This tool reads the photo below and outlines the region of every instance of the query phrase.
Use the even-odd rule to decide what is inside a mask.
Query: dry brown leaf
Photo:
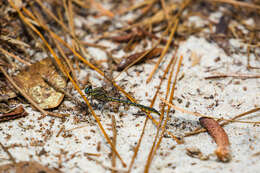
[[[131,55],[127,57],[122,59],[121,61],[117,66],[117,70],[120,71],[121,71],[133,62],[143,55],[146,51],[144,51],[142,52],[136,53]],[[161,54],[163,49],[161,48],[156,48],[154,49],[149,53],[137,62],[135,63],[137,64],[143,62],[143,60],[147,59],[151,59],[156,57],[160,55]]]
[[[16,173],[60,173],[62,172],[57,170],[51,169],[38,163],[33,161],[29,162],[27,162],[23,161],[25,162],[21,162],[14,164],[8,164],[0,166],[0,173],[5,173],[9,172]]]
[[[14,78],[17,83],[17,85],[21,87],[21,89],[31,97],[40,107],[44,109],[48,109],[56,107],[60,104],[63,99],[64,95],[62,93],[58,92],[57,92],[43,80],[43,78],[47,79],[53,83],[58,88],[65,88],[66,86],[66,82],[65,78],[60,75],[57,72],[50,58],[46,58],[34,64],[23,70]]]
[[[17,107],[10,112],[8,113],[0,114],[0,122],[8,121],[11,120],[27,116],[29,114],[24,110],[23,105],[22,107],[21,105]]]

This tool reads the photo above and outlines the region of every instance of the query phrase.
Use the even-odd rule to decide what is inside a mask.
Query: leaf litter
[[[176,100],[181,104],[185,97],[177,98],[176,93],[181,89],[177,84],[186,79],[185,70],[178,80],[178,72],[188,62],[180,60],[181,55],[177,54],[179,46],[191,36],[203,37],[209,42],[215,43],[224,50],[227,55],[238,54],[247,55],[247,68],[256,73],[222,73],[214,72],[219,75],[204,77],[208,80],[218,80],[223,77],[228,78],[254,79],[258,77],[259,55],[258,13],[259,3],[254,0],[246,2],[216,0],[212,1],[194,1],[184,0],[179,2],[163,0],[159,1],[155,0],[141,2],[133,1],[125,2],[81,1],[77,0],[61,1],[54,0],[45,2],[38,0],[31,2],[14,0],[0,2],[0,24],[0,66],[3,76],[10,82],[4,81],[4,85],[14,85],[9,91],[1,88],[1,101],[10,109],[17,105],[10,101],[14,99],[22,103],[30,103],[44,115],[61,115],[64,111],[74,115],[74,130],[67,129],[66,119],[62,118],[60,128],[57,132],[57,139],[62,137],[81,143],[73,132],[87,126],[91,127],[97,123],[111,150],[113,156],[111,167],[94,156],[109,158],[106,153],[99,149],[98,154],[82,151],[72,153],[61,146],[60,153],[52,155],[59,160],[53,163],[64,170],[68,171],[66,164],[88,153],[92,156],[84,162],[100,165],[104,170],[119,171],[126,171],[124,167],[129,166],[128,171],[144,170],[144,172],[176,169],[169,164],[161,168],[154,158],[168,157],[166,153],[160,152],[162,141],[167,141],[167,135],[179,144],[185,142],[186,137],[207,131],[197,125],[197,129],[184,132],[180,140],[171,129],[172,125],[168,125],[174,112],[170,107],[201,118],[205,115],[182,109],[171,104]],[[160,56],[155,65],[151,64],[148,77],[144,79],[147,87],[156,80],[160,71],[164,71],[166,75],[160,76],[160,86],[156,86],[157,91],[152,100],[150,107],[154,106],[158,93],[162,94],[166,93],[164,102],[168,107],[166,116],[164,118],[164,106],[161,102],[162,114],[158,117],[148,114],[140,133],[140,138],[135,141],[131,163],[126,162],[125,156],[120,147],[120,139],[125,137],[116,134],[122,131],[124,126],[113,119],[113,137],[117,136],[117,142],[110,140],[110,126],[105,123],[104,115],[99,115],[99,108],[92,104],[86,99],[81,91],[85,86],[84,80],[88,83],[115,88],[124,94],[132,102],[136,102],[133,96],[138,84],[129,87],[133,89],[129,94],[124,89],[125,81],[131,83],[127,77],[120,79],[125,73],[137,79],[145,72],[146,61],[140,61],[150,56],[148,50],[158,50],[157,46],[164,46],[156,53],[152,53],[151,57]],[[150,142],[153,146],[147,147],[150,152],[141,168],[132,166],[140,162],[139,157],[141,155],[144,132],[149,133],[145,128],[149,119],[154,123],[157,130]],[[240,114],[231,119],[226,117],[217,119],[223,122],[219,125],[226,125],[234,122],[259,124],[259,121],[236,120],[243,116],[257,112],[259,109],[256,103],[255,108]],[[192,49],[193,55],[191,57],[192,69],[198,68],[204,63],[203,56]],[[103,50],[112,61],[101,59],[92,56],[89,49],[91,47]],[[80,118],[90,113],[94,116],[95,122],[80,127],[76,125],[83,122]],[[24,124],[23,119],[15,119],[24,113],[16,111],[2,115],[11,116],[14,121],[5,121],[10,124],[20,121]],[[189,129],[189,120],[183,120],[180,128],[176,122],[173,126],[179,129]],[[233,38],[243,43],[244,47],[235,48],[231,42]],[[190,22],[193,16],[204,20],[203,25]],[[221,11],[222,15],[218,20],[213,19],[214,11]],[[88,106],[88,111],[78,99],[79,93]],[[120,68],[116,56],[127,58],[121,61],[124,67]],[[168,79],[167,90],[160,90],[163,86],[164,79]],[[49,145],[48,140],[53,132],[49,130],[44,140]],[[170,54],[171,60],[164,70],[164,63],[168,63],[166,57]],[[80,73],[85,73],[85,69],[89,75],[77,79]],[[67,103],[67,98],[76,101],[74,106]],[[93,134],[85,137],[91,143]],[[202,156],[190,150],[191,155],[195,154],[197,158]],[[120,113],[119,118],[121,123],[125,117]],[[242,66],[242,63],[234,62],[233,66]],[[45,120],[44,116],[38,119],[39,123]],[[122,164],[115,164],[117,157]],[[172,77],[174,77],[174,84],[170,87]],[[48,58],[41,60],[42,53]],[[117,73],[115,69],[120,70],[124,69],[122,73]],[[55,126],[50,120],[50,129]],[[216,58],[215,63],[219,62],[222,58]],[[144,64],[135,67],[136,62]],[[20,94],[24,96],[26,100],[20,99]],[[11,135],[7,135],[6,139],[12,138]],[[134,129],[140,127],[139,122]],[[33,155],[34,160],[40,159]],[[215,85],[220,87],[220,81]],[[133,124],[133,120],[126,125]],[[253,20],[251,25],[248,19]],[[71,82],[67,84],[68,77]],[[45,125],[39,124],[43,129]],[[94,135],[96,131],[90,130]],[[50,109],[48,112],[42,109]],[[25,119],[33,115],[29,114]],[[108,64],[103,66],[104,61]],[[83,24],[78,21],[85,21]],[[107,66],[112,68],[107,70]],[[174,69],[178,70],[174,74]],[[150,95],[150,91],[145,94]]]

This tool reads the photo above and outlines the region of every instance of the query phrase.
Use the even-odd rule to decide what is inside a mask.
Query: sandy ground
[[[176,57],[184,56],[178,79],[173,103],[177,106],[192,111],[216,117],[229,119],[241,113],[260,106],[260,79],[223,78],[213,79],[205,79],[205,77],[210,76],[217,72],[228,74],[259,74],[260,70],[250,70],[246,69],[247,57],[241,54],[237,54],[235,50],[239,49],[246,52],[246,48],[237,40],[230,40],[231,47],[234,51],[231,56],[226,55],[222,48],[202,38],[192,36],[185,41],[181,43]],[[88,122],[75,123],[74,118],[79,114],[67,111],[71,116],[64,121],[57,118],[47,117],[40,119],[41,115],[28,105],[24,105],[30,116],[17,120],[0,123],[0,140],[5,146],[18,145],[8,149],[18,161],[34,160],[50,167],[60,168],[63,172],[112,172],[103,166],[111,167],[111,150],[103,135],[93,119]],[[193,172],[244,172],[253,173],[258,172],[260,159],[260,140],[259,135],[260,131],[259,124],[236,123],[227,124],[224,128],[228,135],[231,145],[232,160],[227,163],[221,163],[213,153],[217,146],[207,132],[184,138],[185,144],[178,144],[171,138],[165,137],[151,164],[150,172],[180,172],[184,173]],[[99,110],[95,111],[100,117],[102,124],[110,137],[112,137],[111,122],[111,114],[115,115],[117,127],[117,150],[126,164],[129,165],[136,145],[141,134],[146,116],[137,114],[138,108],[131,107],[127,111],[122,104],[117,114],[105,109],[102,115]],[[159,83],[159,78],[174,52],[170,51],[150,84],[145,82],[155,63],[147,63],[129,68],[128,73],[124,73],[116,80],[120,85],[125,87],[125,91],[132,91],[134,96],[141,104],[150,105],[149,101],[153,96]],[[168,130],[177,135],[182,135],[199,127],[198,117],[172,110],[168,126]],[[133,167],[132,172],[143,172],[157,129],[153,122],[149,121],[136,159]],[[192,158],[186,154],[186,148],[199,148],[203,155],[210,155],[208,160],[203,161],[197,158]],[[79,74],[79,79],[83,79],[87,74],[91,74],[90,81],[98,86],[103,85],[97,78],[97,74],[87,68]],[[250,121],[260,121],[259,112],[240,119]],[[94,48],[90,48],[91,55],[104,58],[104,52]],[[0,154],[0,164],[9,163],[7,154],[1,149]],[[76,127],[83,127],[56,136],[63,125],[67,131]],[[251,55],[251,65],[260,67],[260,63]],[[121,172],[126,170],[117,158],[117,169]],[[63,101],[66,106],[72,108],[76,106],[68,101]],[[200,59],[197,64],[193,64],[195,56]],[[154,107],[160,111],[158,99]],[[166,91],[166,82],[163,82],[162,91]],[[88,153],[101,154],[98,156],[92,156]],[[164,97],[165,92],[161,92],[159,96]],[[88,158],[95,158],[99,163]],[[157,115],[152,115],[157,119]]]

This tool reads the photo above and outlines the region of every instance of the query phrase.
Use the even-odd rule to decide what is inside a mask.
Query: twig
[[[175,26],[173,26],[168,40],[166,45],[163,50],[157,62],[152,71],[148,77],[146,81],[146,83],[149,83],[151,80],[154,74],[158,68],[163,58],[167,52],[170,45],[172,41],[172,40],[177,28],[179,20],[177,18],[174,25]]]
[[[193,112],[183,109],[172,104],[167,101],[161,97],[160,98],[162,101],[163,102],[176,110],[180,111],[184,113],[190,114],[198,117],[205,117],[218,120],[220,121],[224,120],[225,121],[233,122],[246,123],[252,123],[256,124],[260,123],[259,121],[243,121],[231,119],[218,118],[211,116],[206,115],[195,112]]]
[[[106,49],[109,47],[97,44],[84,41],[81,41],[79,42],[85,46],[97,48],[102,49]]]
[[[16,163],[15,159],[5,146],[0,142],[0,144],[3,150],[6,152],[10,159],[13,163],[14,165]]]
[[[244,116],[255,112],[260,111],[260,107],[256,108],[255,108],[245,112],[237,115],[229,120],[226,121],[220,124],[222,126],[224,126],[235,120]],[[190,136],[201,133],[202,132],[206,132],[206,129],[202,128],[198,129],[197,129],[192,132],[185,133],[184,137],[185,135],[185,137]]]
[[[63,124],[62,126],[58,132],[56,136],[56,137],[60,137],[58,136],[64,131],[65,127]]]
[[[4,54],[8,54],[7,55],[12,57],[17,60],[26,65],[30,65],[32,64],[28,62],[26,61],[25,61],[19,57],[13,54],[8,52],[8,51],[5,50],[0,47],[0,51]]]
[[[93,160],[94,161],[105,169],[108,169],[114,171],[120,172],[124,172],[124,173],[128,171],[124,169],[120,169],[108,166],[105,165],[100,161],[94,158],[87,155],[85,155],[89,160]]]
[[[206,0],[209,2],[215,2],[226,3],[239,6],[244,7],[256,9],[258,9],[259,11],[260,7],[260,6],[255,4],[251,4],[249,3],[243,2],[232,0]]]
[[[127,173],[130,173],[133,166],[135,160],[137,156],[141,143],[141,142],[143,138],[146,126],[149,119],[148,116],[147,116],[144,123],[141,134],[138,140],[137,144],[134,149],[134,153],[131,159],[131,160]]]
[[[95,1],[96,0],[90,0],[90,3],[93,4],[94,7],[100,12],[101,12],[102,15],[105,15],[109,17],[109,18],[113,18],[114,16],[113,12],[110,11],[104,8],[100,3]]]
[[[231,77],[244,79],[255,78],[260,78],[260,74],[237,74],[233,73],[227,74],[221,73],[217,73],[216,75],[205,77],[205,79],[209,79],[222,78]]]
[[[115,117],[114,115],[110,116],[112,117],[112,123],[113,137],[112,142],[116,149],[116,140],[117,136],[116,123]],[[116,166],[116,155],[114,151],[112,149],[112,167],[115,168]],[[116,173],[116,172],[115,170],[111,170],[112,173]]]
[[[126,66],[114,79],[116,79],[124,72],[133,65],[142,59],[146,56],[148,56],[148,53],[149,55],[152,51],[153,50],[160,44],[161,40],[161,39],[158,41],[157,42],[150,50],[146,51],[139,57]]]

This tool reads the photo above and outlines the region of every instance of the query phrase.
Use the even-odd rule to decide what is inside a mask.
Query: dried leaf
[[[57,92],[44,81],[43,78],[47,79],[57,86],[59,88],[65,88],[66,86],[66,80],[60,75],[57,72],[54,65],[53,66],[52,61],[50,58],[46,58],[30,66],[26,69],[22,71],[14,78],[17,83],[25,93],[29,95],[35,102],[39,104],[40,107],[44,109],[48,109],[56,107],[60,104],[63,99],[64,95],[62,93],[58,92]]]
[[[122,59],[120,63],[117,66],[117,70],[120,71],[121,71],[137,59],[145,53],[147,51],[142,51],[144,52],[141,52],[133,54],[126,58]],[[154,49],[149,53],[137,62],[136,64],[139,63],[143,62],[143,60],[147,59],[151,59],[160,55],[163,49],[161,48],[156,48]]]
[[[15,119],[27,116],[29,114],[24,110],[23,105],[22,107],[21,105],[17,107],[10,112],[8,113],[0,114],[0,122],[2,122]]]
[[[0,173],[5,173],[9,172],[16,173],[60,173],[62,172],[57,170],[51,169],[38,163],[34,161],[29,162],[23,161],[25,162],[21,162],[14,164],[8,164],[0,166]]]

